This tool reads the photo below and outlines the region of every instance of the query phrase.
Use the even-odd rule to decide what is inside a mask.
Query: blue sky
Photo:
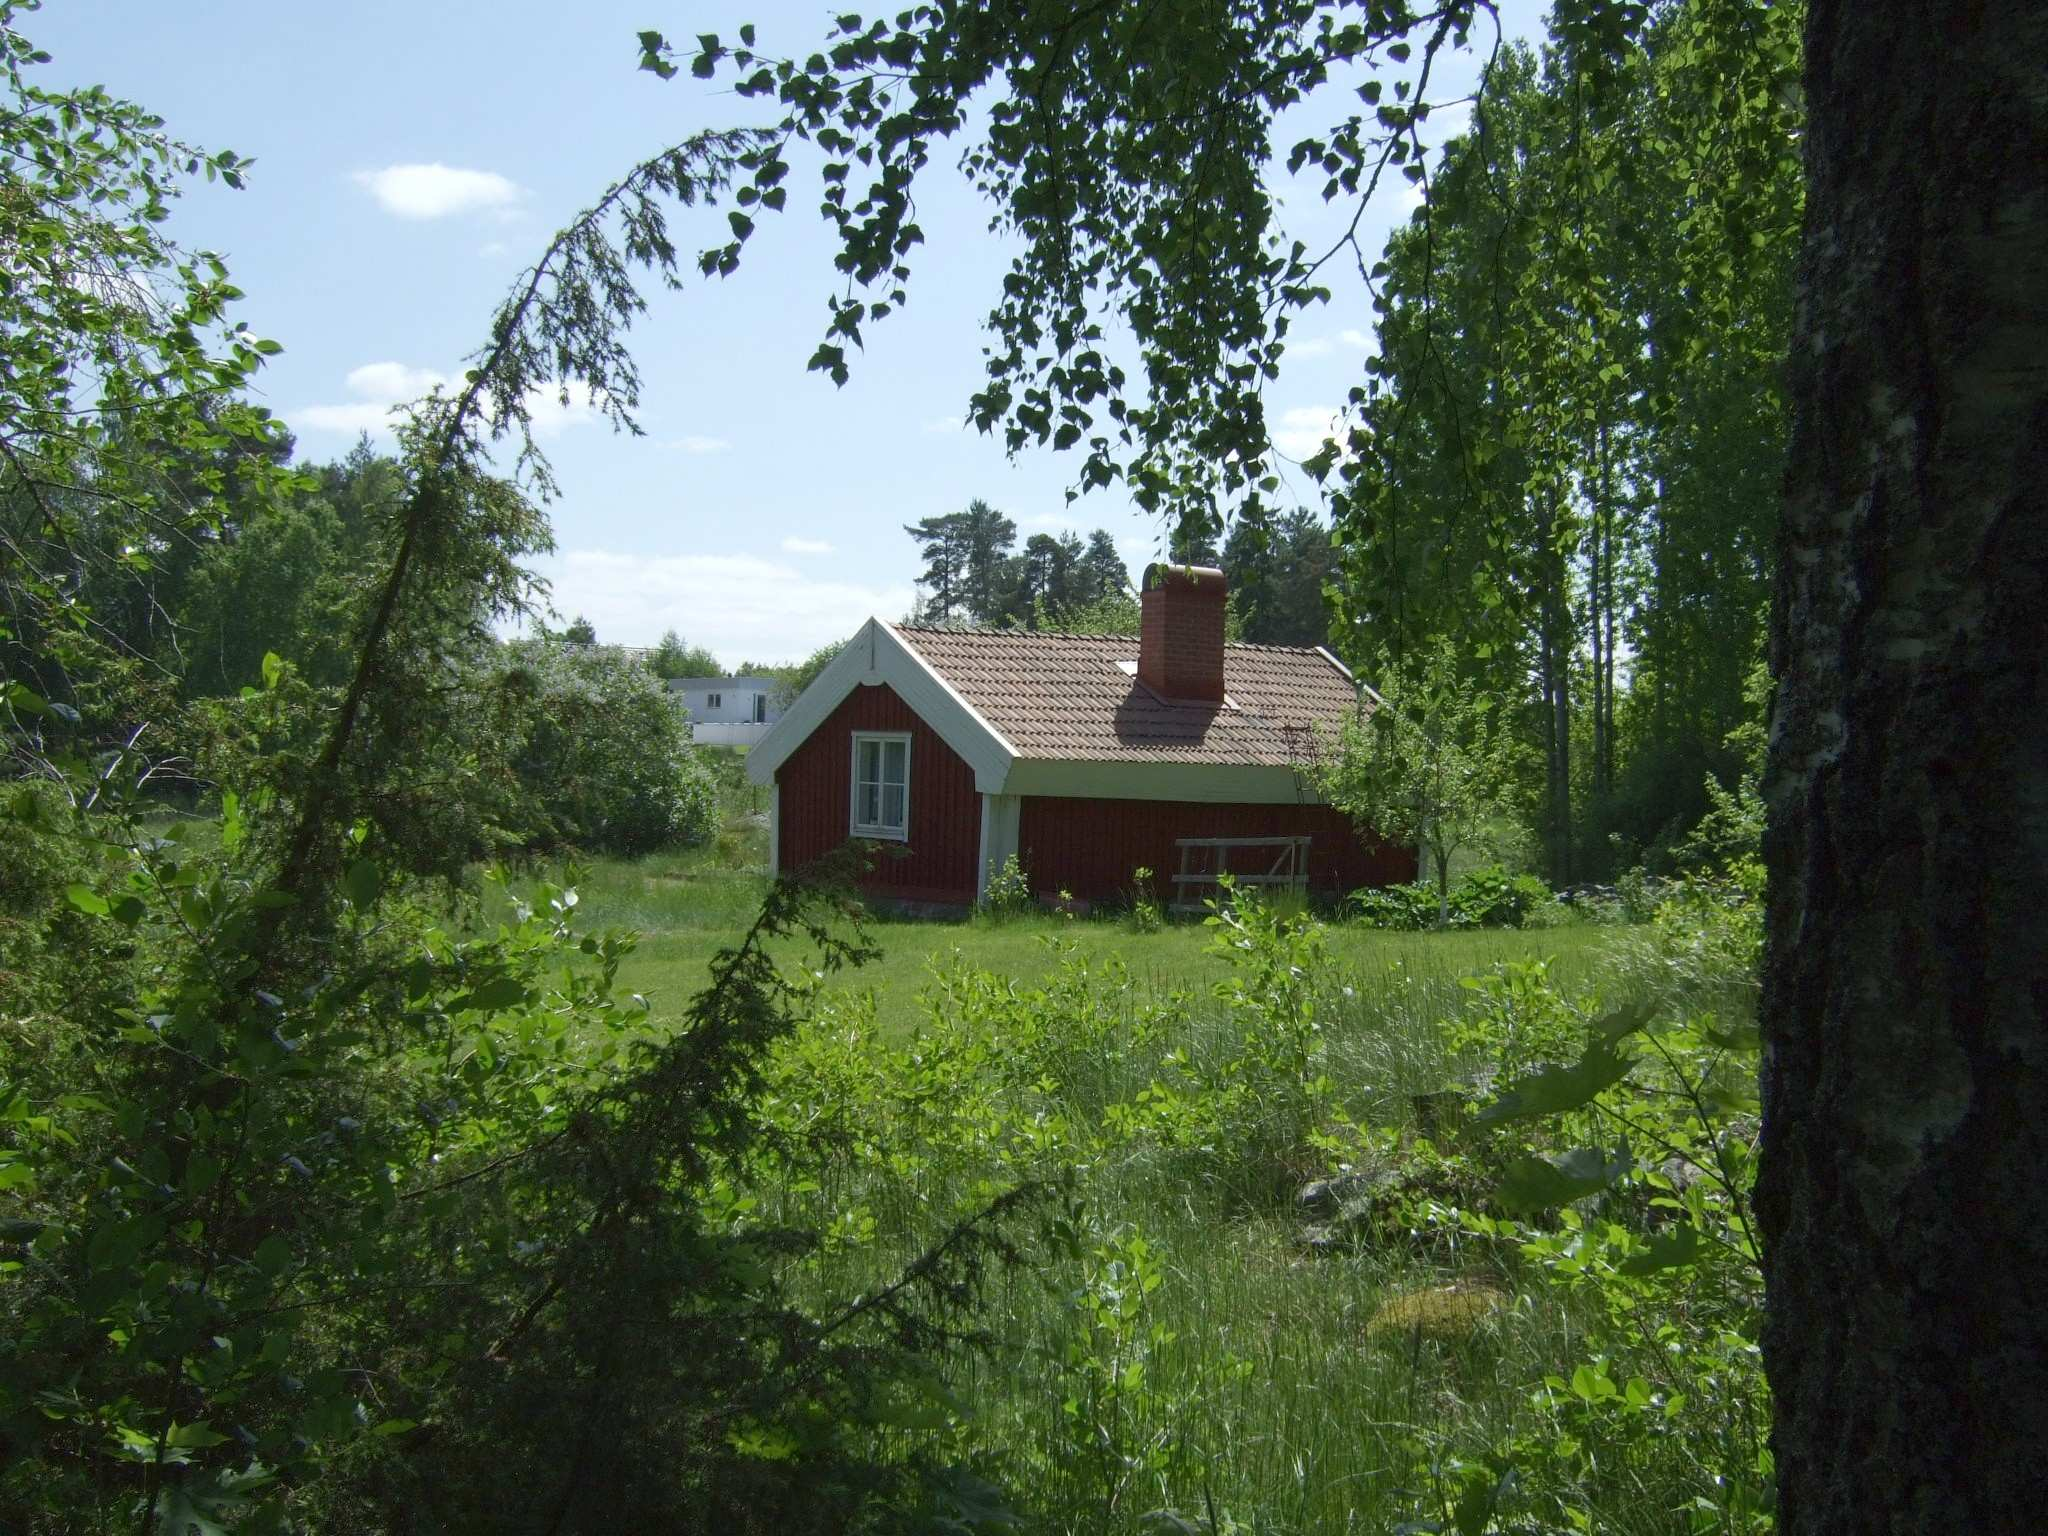
[[[758,22],[763,52],[808,52],[834,12],[803,3],[443,3],[256,4],[233,0],[58,0],[18,25],[55,59],[41,76],[48,85],[100,83],[157,111],[180,137],[256,158],[248,190],[196,187],[177,210],[174,231],[227,257],[251,328],[284,344],[259,383],[269,405],[295,429],[303,459],[337,457],[393,403],[459,371],[509,282],[556,228],[637,158],[700,127],[757,119],[762,110],[684,76],[666,83],[636,70],[635,33],[650,26],[681,37]],[[1134,572],[1160,552],[1163,530],[1113,489],[1065,502],[1076,460],[1042,451],[1009,461],[998,443],[960,429],[962,407],[980,378],[979,327],[1007,260],[970,188],[948,172],[919,188],[919,219],[928,241],[915,263],[909,308],[870,330],[845,389],[803,368],[823,329],[832,248],[810,183],[793,185],[788,214],[763,219],[738,276],[656,296],[634,339],[645,378],[642,439],[617,436],[583,411],[548,412],[541,425],[562,493],[551,509],[559,552],[541,565],[562,615],[587,614],[603,640],[646,645],[671,626],[731,664],[796,659],[874,614],[896,619],[908,608],[918,560],[902,525],[986,498],[1031,532],[1108,527]],[[1305,457],[1360,374],[1372,321],[1355,279],[1303,321],[1267,404],[1280,447]],[[1306,181],[1287,192],[1292,231],[1312,243],[1350,215],[1325,208]],[[1366,221],[1370,249],[1413,207],[1404,185],[1384,188]],[[1436,102],[1469,90],[1472,62],[1440,66]],[[1536,29],[1533,4],[1503,5],[1510,33]],[[681,226],[686,251],[719,239],[719,225]],[[1330,99],[1317,115],[1339,116],[1353,98]]]

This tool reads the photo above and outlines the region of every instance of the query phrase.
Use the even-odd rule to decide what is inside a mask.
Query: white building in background
[[[775,679],[757,676],[734,676],[730,677],[669,679],[668,691],[688,713],[696,745],[753,746],[782,715],[774,697]]]

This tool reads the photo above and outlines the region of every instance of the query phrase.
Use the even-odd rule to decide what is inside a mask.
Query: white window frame
[[[718,692],[708,692],[706,698],[706,709],[716,709],[722,707],[722,694]]]
[[[907,841],[912,788],[911,779],[912,738],[909,732],[886,732],[858,731],[852,733],[850,755],[849,822],[851,836],[876,840]],[[860,819],[860,755],[863,744],[868,742],[886,743],[899,742],[904,748],[903,821],[900,827],[863,824]]]

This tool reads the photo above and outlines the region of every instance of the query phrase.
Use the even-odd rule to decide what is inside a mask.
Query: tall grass
[[[1326,1167],[1302,1126],[1270,1139],[1252,1104],[1179,1136],[1172,1124],[1117,1130],[1117,1115],[1166,1083],[1221,1082],[1246,1045],[1246,1022],[1207,973],[1183,965],[1198,929],[1122,940],[1116,954],[1089,948],[1085,923],[1041,933],[1067,951],[1050,980],[1002,976],[963,962],[942,969],[923,989],[923,1018],[906,1034],[884,1027],[871,993],[826,1001],[821,1030],[785,1067],[779,1089],[792,1099],[853,1104],[863,1145],[784,1182],[778,1216],[855,1211],[861,1236],[823,1261],[828,1290],[886,1277],[946,1217],[971,1208],[994,1182],[1024,1176],[1062,1178],[1071,1207],[1034,1269],[1009,1276],[992,1305],[993,1352],[963,1358],[950,1382],[964,1413],[945,1433],[1021,1500],[1035,1528],[1082,1533],[1143,1530],[1378,1531],[1442,1514],[1458,1490],[1452,1470],[1525,1433],[1531,1385],[1576,1366],[1585,1322],[1567,1297],[1524,1276],[1513,1256],[1442,1230],[1381,1230],[1371,1240],[1321,1253],[1306,1246],[1294,1188]],[[1474,1004],[1465,976],[1533,953],[1524,935],[1334,935],[1330,968],[1314,979],[1315,1071],[1335,1085],[1324,1110],[1411,1141],[1416,1097],[1452,1086],[1468,1068],[1444,1026]],[[1542,934],[1554,979],[1590,994],[1608,968],[1603,936]],[[1447,1329],[1376,1326],[1390,1302],[1419,1293],[1457,1294],[1473,1301]],[[1660,1489],[1637,1510],[1603,1505],[1608,1530],[1667,1531],[1677,1490]],[[987,957],[987,937],[957,934],[961,956]]]
[[[762,1112],[783,1135],[750,1176],[751,1221],[824,1229],[827,1245],[801,1262],[820,1298],[886,1281],[947,1223],[1021,1177],[1051,1183],[1044,1230],[1021,1235],[1031,1262],[994,1280],[985,1313],[989,1347],[947,1360],[937,1408],[885,1434],[973,1467],[1003,1489],[1031,1529],[1062,1532],[1388,1532],[1409,1522],[1448,1521],[1467,1489],[1491,1482],[1500,1448],[1554,1445],[1570,1431],[1540,1385],[1572,1374],[1606,1336],[1596,1303],[1541,1281],[1512,1248],[1468,1237],[1454,1223],[1383,1221],[1349,1243],[1310,1247],[1294,1191],[1350,1162],[1438,1165],[1419,1138],[1418,1099],[1466,1084],[1484,1062],[1469,1041],[1486,999],[1469,984],[1499,967],[1547,961],[1543,984],[1591,1009],[1653,994],[1663,1005],[1739,1013],[1751,998],[1740,944],[1726,935],[1602,928],[1402,934],[1329,929],[1305,982],[1309,1075],[1324,1085],[1297,1101],[1283,1074],[1257,1064],[1254,1034],[1285,1034],[1286,1020],[1251,1023],[1214,930],[1184,923],[1142,935],[1114,922],[1032,915],[999,923],[878,923],[879,965],[828,983],[811,1024],[775,1062]],[[750,915],[762,876],[705,854],[587,866],[578,883],[587,914],[644,935],[625,976],[658,1000],[695,990],[708,955]],[[1754,1454],[1755,1436],[1723,1445],[1618,1446],[1573,1496],[1601,1531],[1650,1534],[1697,1527],[1716,1459]],[[1455,1196],[1462,1153],[1441,1160]],[[1612,1368],[1655,1376],[1654,1359]]]

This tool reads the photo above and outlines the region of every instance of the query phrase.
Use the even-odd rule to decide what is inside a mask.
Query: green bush
[[[1034,904],[1029,877],[1015,854],[1011,854],[998,866],[991,865],[983,902],[984,913],[991,918],[1004,919],[1022,916],[1032,910]]]
[[[1448,904],[1447,927],[1520,927],[1553,899],[1540,878],[1529,874],[1510,875],[1499,865],[1468,872],[1451,889]],[[1439,900],[1436,887],[1426,880],[1409,884],[1361,889],[1352,893],[1346,904],[1351,916],[1363,926],[1394,931],[1417,931],[1438,926]]]
[[[1409,884],[1362,888],[1352,893],[1344,903],[1350,915],[1364,927],[1394,931],[1416,931],[1435,925],[1438,908],[1437,894],[1433,886],[1420,881]]]
[[[1145,866],[1139,866],[1133,870],[1128,912],[1128,919],[1133,931],[1140,933],[1154,933],[1164,926],[1165,912],[1156,894],[1154,871]]]
[[[712,839],[719,824],[719,799],[716,778],[690,743],[687,722],[654,674],[618,650],[539,639],[516,641],[506,647],[496,686],[517,704],[518,740],[512,750],[513,767],[526,796],[534,844],[545,847],[565,844],[600,852],[634,854],[668,846],[698,846]]]

